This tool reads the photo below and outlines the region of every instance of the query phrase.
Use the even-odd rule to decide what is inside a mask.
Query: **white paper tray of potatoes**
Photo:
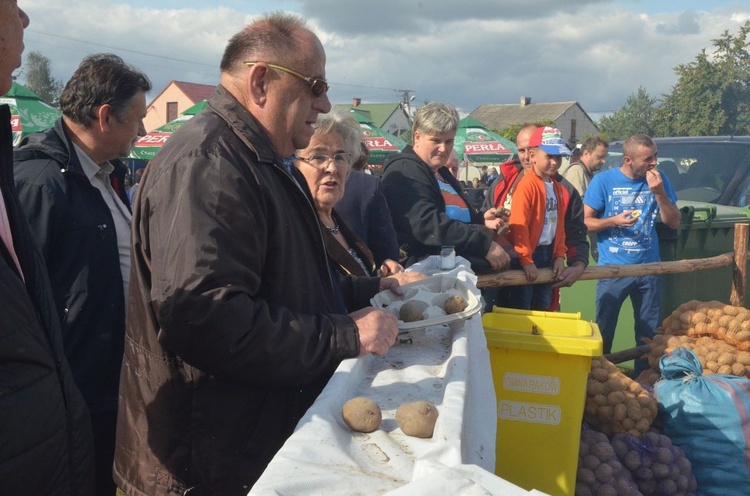
[[[398,319],[398,327],[401,332],[405,332],[422,329],[433,326],[447,325],[452,328],[460,327],[465,319],[469,318],[480,310],[480,302],[462,281],[454,277],[438,274],[418,281],[400,286],[404,294],[399,296],[388,290],[378,293],[371,299],[371,303],[374,307],[384,309],[394,314]]]

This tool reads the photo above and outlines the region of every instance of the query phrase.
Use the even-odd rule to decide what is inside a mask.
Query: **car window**
[[[658,150],[658,163],[657,168],[663,171],[675,190],[679,200],[695,201],[737,206],[744,206],[750,204],[750,143],[723,141],[707,138],[707,142],[668,141],[662,142],[657,140]],[[602,170],[614,167],[619,167],[622,163],[622,143],[611,143],[607,162]]]

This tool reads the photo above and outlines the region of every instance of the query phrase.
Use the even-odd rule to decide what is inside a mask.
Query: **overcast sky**
[[[518,102],[521,96],[530,96],[534,102],[578,101],[592,117],[619,109],[640,85],[656,98],[669,91],[676,81],[674,66],[690,62],[725,30],[736,35],[739,26],[750,17],[749,2],[706,0],[536,0],[161,0],[17,0],[32,19],[25,36],[26,52],[38,51],[51,59],[54,76],[65,83],[85,54],[113,51],[149,75],[154,85],[153,97],[172,80],[217,84],[219,60],[228,39],[257,14],[272,10],[286,10],[303,14],[323,42],[327,55],[327,77],[331,85],[330,96],[333,103],[345,103],[357,96],[367,103],[400,101],[399,89],[413,90],[417,107],[425,101],[442,101],[456,105],[463,116],[482,104]]]

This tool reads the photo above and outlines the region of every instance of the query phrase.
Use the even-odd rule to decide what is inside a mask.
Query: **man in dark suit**
[[[352,165],[352,170],[347,178],[343,197],[335,206],[335,210],[344,220],[348,227],[352,228],[365,242],[372,252],[376,263],[379,267],[387,259],[399,261],[399,248],[389,209],[384,195],[379,178],[363,172],[369,157],[369,152],[363,142],[361,158]]]

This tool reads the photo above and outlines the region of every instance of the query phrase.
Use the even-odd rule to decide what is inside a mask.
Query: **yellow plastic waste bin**
[[[493,312],[483,314],[483,324],[488,345],[497,403],[496,475],[529,490],[535,489],[554,495],[574,495],[581,426],[585,402],[587,375],[590,370],[592,357],[602,354],[602,339],[597,324],[580,320],[580,314],[571,314],[514,310],[495,307]]]

